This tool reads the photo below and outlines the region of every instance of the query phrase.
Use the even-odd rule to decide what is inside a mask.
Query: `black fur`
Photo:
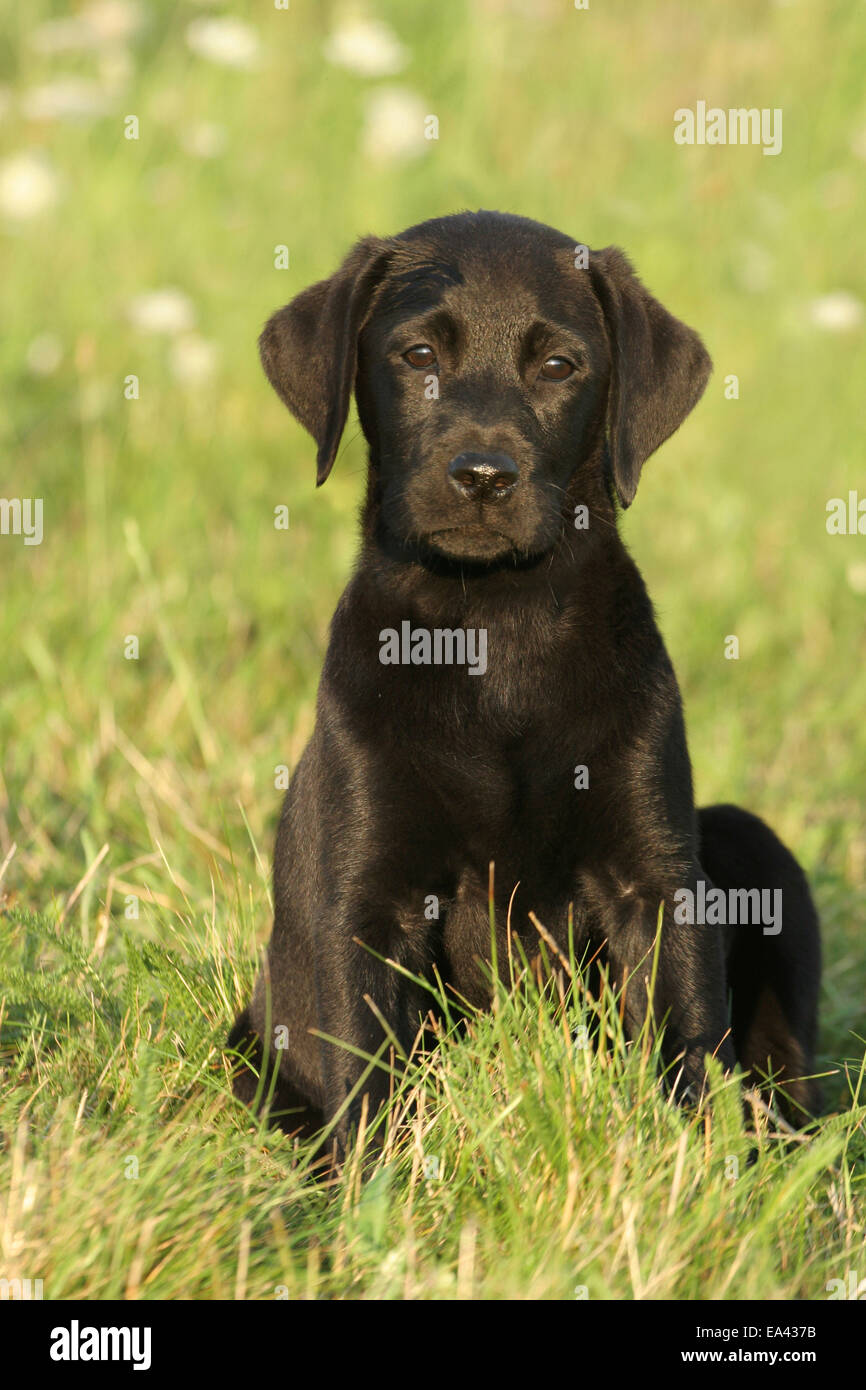
[[[659,903],[665,904],[654,1016],[667,1016],[667,1059],[681,1062],[680,1089],[700,1089],[706,1052],[786,1081],[792,1105],[813,1112],[819,1100],[812,1072],[820,962],[818,924],[805,879],[792,856],[759,819],[731,806],[695,811],[679,690],[641,577],[617,534],[617,507],[631,504],[644,460],[682,423],[703,392],[712,364],[698,336],[647,293],[618,249],[583,254],[573,239],[523,218],[484,212],[432,220],[391,239],[362,240],[333,277],[307,290],[272,317],[260,340],[265,369],[281,397],[317,440],[320,484],[333,464],[354,384],[370,460],[360,559],[335,614],[319,692],[316,728],[286,795],[274,858],[275,922],[264,970],[228,1041],[262,1069],[264,1040],[279,1066],[272,1106],[286,1129],[309,1133],[334,1117],[365,1069],[357,1055],[312,1035],[314,1029],[374,1054],[385,1039],[377,1011],[408,1051],[430,998],[359,943],[427,977],[436,963],[446,983],[478,1007],[490,1001],[481,962],[489,959],[488,866],[494,860],[499,961],[507,960],[506,915],[513,888],[512,927],[535,954],[531,910],[564,948],[570,903],[578,955],[602,946],[614,980],[629,978],[624,1021],[632,1036],[641,1024]],[[703,879],[726,888],[782,888],[783,930],[677,924],[673,896]],[[472,676],[465,665],[382,665],[380,634],[408,620],[412,628],[486,630],[487,673]],[[388,1076],[374,1070],[335,1128],[340,1148],[357,1120],[365,1092],[372,1111],[387,1096]],[[264,1095],[253,1071],[241,1067],[235,1093],[250,1102]],[[538,375],[549,359],[565,358],[574,370],[562,381]],[[403,354],[429,344],[436,365],[411,366]],[[577,765],[588,767],[589,787],[575,788]],[[578,506],[588,508],[588,529],[574,526]],[[439,920],[429,920],[431,896],[439,900]]]

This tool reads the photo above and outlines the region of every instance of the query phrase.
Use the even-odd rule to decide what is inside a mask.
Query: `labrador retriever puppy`
[[[353,389],[370,456],[359,561],[335,612],[318,697],[316,726],[285,798],[276,844],[274,933],[251,1002],[236,1020],[228,1046],[247,1060],[234,1075],[237,1096],[264,1105],[285,1129],[309,1135],[330,1122],[342,1153],[364,1105],[372,1116],[388,1094],[389,1076],[366,1062],[396,1038],[408,1054],[432,997],[388,961],[423,979],[434,973],[473,1007],[491,1002],[489,866],[494,866],[496,957],[506,972],[508,923],[530,957],[539,949],[531,911],[565,952],[570,908],[577,959],[599,953],[624,993],[624,1025],[632,1038],[644,1021],[660,907],[663,912],[652,1018],[665,1022],[663,1053],[674,1091],[695,1097],[704,1079],[706,1053],[783,1084],[792,1113],[802,1119],[819,1104],[813,1079],[820,957],[818,921],[804,875],[792,855],[757,817],[725,804],[696,811],[679,689],[642,579],[617,532],[618,510],[632,504],[645,460],[678,428],[703,393],[712,365],[700,338],[650,295],[617,248],[592,251],[564,234],[521,217],[483,211],[430,220],[391,238],[360,240],[337,271],[274,314],[260,336],[261,361],[276,392],[317,443],[317,484],[324,484],[334,463]]]

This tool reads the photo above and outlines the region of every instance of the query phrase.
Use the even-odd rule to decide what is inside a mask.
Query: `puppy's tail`
[[[790,1103],[782,1105],[791,1121],[801,1124],[821,1110],[821,1090],[814,1079],[818,997],[821,968],[819,921],[806,878],[798,862],[768,826],[756,816],[733,805],[717,805],[699,810],[700,861],[709,879],[721,890],[769,890],[774,897],[762,900],[781,906],[780,916],[769,933],[761,923],[744,922],[732,927],[726,972],[732,1001],[732,1036],[739,1064],[758,1078],[771,1073]]]

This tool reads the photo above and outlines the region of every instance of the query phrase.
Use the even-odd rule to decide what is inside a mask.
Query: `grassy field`
[[[231,4],[235,29],[207,27],[216,9],[190,2],[91,7],[0,1],[0,254],[2,265],[0,497],[44,499],[43,543],[0,534],[0,1277],[42,1278],[45,1298],[826,1298],[828,1280],[866,1274],[864,1207],[866,536],[827,534],[826,502],[866,486],[862,445],[866,280],[863,260],[866,36],[856,2],[574,7],[562,0],[368,8],[400,37],[365,74],[337,61],[343,12],[329,3]],[[305,1152],[253,1126],[229,1095],[220,1046],[269,930],[269,862],[280,801],[274,769],[294,764],[308,735],[329,617],[352,563],[365,450],[353,424],[327,487],[314,491],[314,447],[272,395],[258,365],[255,338],[268,312],[332,268],[358,234],[392,232],[427,216],[480,205],[535,216],[593,246],[624,245],[652,291],[705,337],[717,368],[697,413],[649,465],[623,531],[645,574],[682,685],[699,800],[736,799],[767,818],[808,867],[823,921],[825,960],[820,1056],[829,1114],[810,1135],[781,1136],[760,1112],[746,1131],[734,1083],[716,1077],[714,1105],[689,1118],[663,1103],[647,1047],[623,1047],[612,1000],[599,1003],[609,1051],[573,1050],[568,1037],[592,1004],[573,990],[564,1013],[529,980],[410,1074],[415,1118],[401,1126],[402,1093],[374,1177],[362,1184],[355,1159],[331,1189],[310,1180]],[[675,145],[673,112],[697,103],[783,109],[784,149]],[[438,140],[411,137],[429,113],[439,119]],[[739,636],[739,660],[724,659],[727,635]],[[274,527],[276,507],[289,507],[289,529]]]

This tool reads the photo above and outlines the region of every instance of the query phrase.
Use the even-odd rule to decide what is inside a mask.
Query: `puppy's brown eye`
[[[404,360],[414,368],[419,369],[430,368],[436,364],[436,358],[433,349],[426,345],[416,345],[403,354]]]
[[[541,369],[540,375],[547,380],[560,381],[567,379],[574,371],[573,363],[562,357],[555,356],[546,360]]]

